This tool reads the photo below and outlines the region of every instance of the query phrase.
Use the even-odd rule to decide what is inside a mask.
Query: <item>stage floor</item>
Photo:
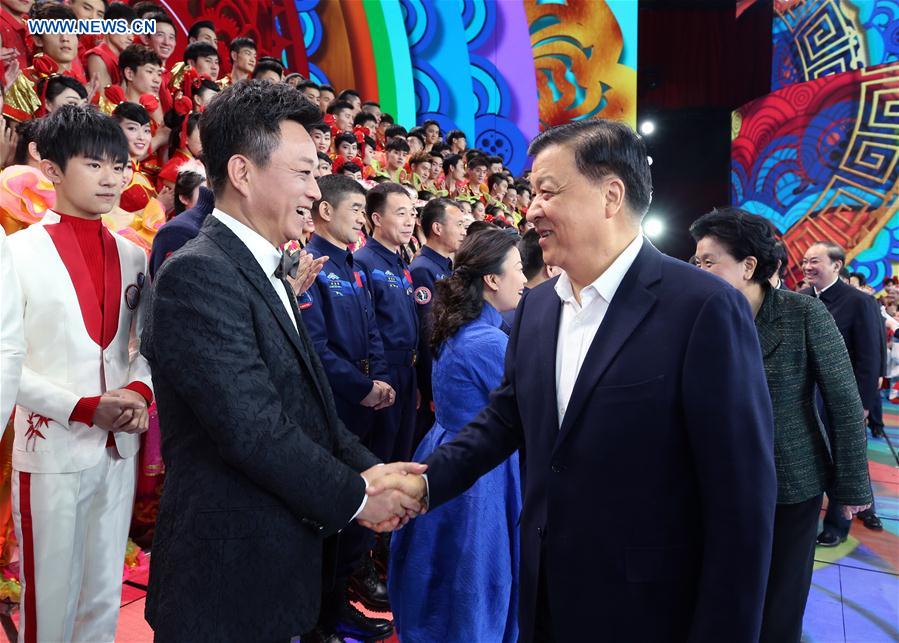
[[[899,640],[899,471],[884,439],[869,438],[868,445],[871,477],[876,497],[877,512],[884,525],[884,532],[872,532],[855,520],[847,543],[832,549],[817,548],[815,570],[804,622],[803,643],[892,643]],[[145,597],[143,592],[126,584],[123,594],[123,602],[116,640],[120,642],[143,643],[152,641],[152,632],[143,617]],[[893,445],[899,448],[899,405],[885,405],[884,417]],[[138,569],[131,582],[145,582],[146,572]]]

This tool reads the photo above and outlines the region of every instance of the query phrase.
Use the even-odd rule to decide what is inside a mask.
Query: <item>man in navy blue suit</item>
[[[563,274],[524,293],[507,350],[504,379],[485,410],[453,441],[442,446],[428,459],[427,481],[409,476],[380,480],[370,492],[396,486],[427,496],[433,512],[520,448],[527,471],[521,520],[519,629],[522,641],[757,642],[770,555],[776,494],[772,412],[754,320],[744,297],[720,280],[661,254],[641,235],[640,222],[651,201],[651,179],[644,142],[626,125],[613,121],[593,120],[563,125],[546,131],[531,143],[533,200],[527,214],[538,232],[546,263],[562,268]]]

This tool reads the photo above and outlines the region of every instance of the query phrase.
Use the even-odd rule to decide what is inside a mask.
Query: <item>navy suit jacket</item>
[[[591,631],[597,640],[658,643],[672,641],[755,642],[758,638],[770,557],[776,490],[773,450],[773,416],[756,329],[745,297],[719,279],[663,255],[646,241],[614,297],[583,364],[561,427],[558,421],[555,371],[561,302],[551,280],[527,292],[520,303],[507,352],[504,377],[486,409],[453,441],[438,448],[427,461],[431,507],[438,506],[470,487],[476,479],[521,448],[527,470],[521,519],[521,587],[519,609],[521,641],[533,641],[539,570],[544,565],[555,636],[560,641],[582,640]]]
[[[154,238],[149,263],[149,270],[151,279],[155,277],[163,262],[176,251],[189,241],[197,236],[207,215],[211,213],[215,206],[214,193],[201,185],[198,202],[194,207],[187,209],[163,225],[157,232]]]
[[[872,296],[851,286],[839,279],[830,287],[820,294],[820,298],[833,317],[846,345],[855,376],[858,389],[864,408],[869,411],[876,408],[879,392],[878,380],[883,373],[883,353],[885,345],[885,326],[879,310],[879,305]],[[816,296],[813,288],[801,290],[802,294]]]

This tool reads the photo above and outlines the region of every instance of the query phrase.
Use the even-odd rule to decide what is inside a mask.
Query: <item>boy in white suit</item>
[[[5,231],[0,227],[0,432],[5,427],[12,411],[18,389],[24,355],[25,347],[22,325],[22,315],[21,296],[17,277],[8,248]]]
[[[89,107],[64,106],[40,124],[37,144],[43,173],[55,184],[56,210],[48,211],[41,222],[10,237],[8,241],[22,292],[26,353],[17,399],[13,456],[13,514],[20,551],[22,592],[19,641],[114,641],[120,599],[123,564],[134,492],[139,434],[148,428],[147,408],[152,399],[149,368],[136,349],[140,334],[142,294],[147,268],[145,252],[104,227],[99,216],[112,208],[122,188],[124,168],[128,160],[128,142],[115,120]]]

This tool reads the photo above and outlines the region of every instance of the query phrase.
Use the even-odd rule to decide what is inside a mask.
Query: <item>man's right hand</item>
[[[362,473],[369,489],[365,507],[357,517],[358,522],[368,528],[378,532],[391,531],[406,523],[410,518],[423,512],[421,501],[424,494],[424,483],[420,476],[427,470],[426,465],[415,463],[392,463],[374,467]],[[374,494],[370,491],[376,487],[378,491]],[[408,483],[402,485],[401,480]],[[409,495],[410,490],[414,495]]]
[[[116,432],[124,430],[138,433],[142,432],[140,422],[131,430],[116,427],[116,424],[123,415],[140,416],[141,411],[146,412],[146,402],[124,397],[115,392],[107,392],[101,396],[98,406],[94,414],[93,421],[94,425],[104,430]]]

